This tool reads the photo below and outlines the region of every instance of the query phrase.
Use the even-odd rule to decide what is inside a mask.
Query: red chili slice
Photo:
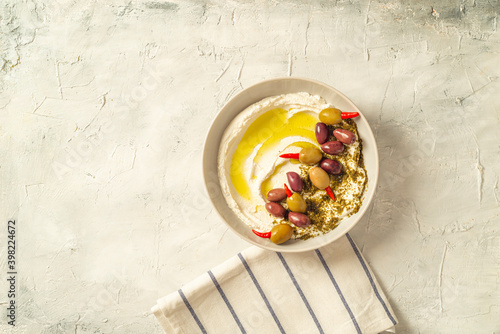
[[[279,155],[279,157],[283,158],[292,159],[299,159],[299,153],[287,153]]]
[[[343,112],[341,113],[341,117],[342,119],[346,119],[353,118],[359,116],[359,113],[357,112]]]
[[[335,201],[335,196],[331,188],[329,187],[325,188],[325,189],[330,198],[334,201]]]
[[[271,236],[271,232],[260,232],[252,229],[252,232],[256,235],[262,238],[270,238]]]

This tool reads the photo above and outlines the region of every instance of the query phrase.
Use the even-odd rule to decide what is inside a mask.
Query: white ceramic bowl
[[[343,236],[354,227],[367,210],[373,198],[377,185],[379,170],[379,159],[375,139],[366,119],[356,106],[345,96],[335,89],[323,83],[309,79],[293,77],[286,77],[273,79],[261,82],[245,89],[231,99],[220,111],[212,123],[206,138],[203,155],[203,169],[205,184],[210,198],[215,208],[231,230],[245,240],[250,243],[269,250],[283,252],[301,252],[316,249],[326,245]],[[326,234],[305,240],[292,240],[280,245],[273,244],[269,239],[263,239],[254,235],[250,228],[230,209],[222,194],[217,172],[218,168],[217,157],[221,139],[224,131],[235,116],[249,106],[267,97],[283,94],[305,92],[314,95],[319,95],[329,103],[343,111],[358,111],[361,115],[355,119],[360,136],[363,142],[363,154],[368,177],[368,185],[364,195],[363,203],[359,211],[354,215],[341,221],[338,227]]]

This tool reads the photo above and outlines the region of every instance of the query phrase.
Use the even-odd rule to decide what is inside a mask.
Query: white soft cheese
[[[290,114],[297,112],[313,113],[317,116],[321,110],[332,106],[320,97],[301,92],[270,97],[264,99],[248,107],[235,117],[224,133],[221,142],[218,155],[218,172],[224,197],[230,207],[242,221],[252,228],[261,231],[269,231],[273,226],[272,222],[277,219],[268,214],[264,207],[266,200],[261,193],[261,183],[274,173],[275,167],[287,160],[278,157],[280,153],[291,152],[299,152],[299,148],[285,148],[296,141],[305,141],[317,145],[317,142],[302,137],[294,136],[283,138],[276,148],[264,154],[257,165],[252,161],[259,148],[258,144],[244,164],[243,171],[251,191],[251,200],[242,198],[231,183],[230,168],[233,155],[240,141],[248,127],[259,117],[268,111],[278,108],[291,110]],[[298,172],[298,164],[285,163],[280,172],[273,177],[273,181],[282,186],[287,181],[286,172],[293,171]],[[362,189],[356,190],[356,185],[351,186],[346,185],[345,189],[354,193],[345,195],[352,198],[360,195]],[[357,149],[357,142],[348,148],[348,152]],[[350,212],[344,212],[338,217],[341,218],[350,215]]]

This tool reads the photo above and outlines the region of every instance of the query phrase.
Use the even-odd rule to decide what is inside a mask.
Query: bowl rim
[[[313,79],[296,76],[290,76],[288,77],[277,77],[260,81],[249,86],[243,89],[227,101],[217,112],[212,120],[204,138],[202,160],[202,170],[205,190],[210,200],[212,206],[228,228],[243,240],[253,245],[267,250],[277,252],[273,248],[256,242],[243,235],[227,222],[225,218],[219,210],[213,198],[210,194],[207,166],[207,144],[209,136],[212,132],[216,122],[224,108],[242,95],[246,93],[253,88],[273,82],[286,80],[295,81],[304,81],[328,88],[354,106],[359,115],[367,125],[369,132],[363,134],[364,137],[369,136],[370,140],[374,145],[374,155],[376,159],[373,185],[373,190],[369,190],[369,194],[365,194],[364,204],[361,210],[357,212],[358,218],[346,228],[345,233],[340,234],[336,237],[302,249],[293,249],[284,247],[278,252],[293,253],[300,253],[318,249],[334,242],[347,234],[361,219],[372,204],[378,183],[380,166],[378,148],[375,137],[368,121],[356,105],[345,95],[333,87],[323,82]]]

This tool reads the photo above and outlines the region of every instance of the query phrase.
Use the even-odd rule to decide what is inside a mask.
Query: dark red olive
[[[343,142],[341,143],[349,144],[353,144],[356,140],[356,135],[352,132],[348,130],[342,129],[337,129],[333,131],[333,134],[337,140]]]
[[[328,154],[335,155],[342,153],[344,150],[344,146],[342,142],[338,141],[330,141],[321,145],[321,149],[326,153]]]
[[[302,191],[303,187],[303,181],[299,175],[295,172],[289,172],[286,174],[291,189],[296,192],[298,192]]]
[[[329,137],[329,133],[328,128],[325,123],[319,122],[316,124],[315,131],[316,138],[319,144],[323,144],[327,141]]]
[[[266,210],[272,215],[276,217],[281,218],[285,217],[286,213],[286,209],[281,205],[279,203],[273,202],[268,202],[270,203],[266,203],[265,206]]]
[[[270,190],[267,194],[267,199],[272,202],[279,202],[283,200],[287,197],[285,189],[281,188],[277,188]]]
[[[296,212],[290,212],[288,216],[289,221],[298,227],[305,227],[311,224],[311,222],[309,218],[305,214]]]
[[[335,174],[340,174],[342,170],[342,165],[338,162],[334,160],[329,159],[325,159],[321,161],[320,166],[323,169],[330,174],[337,175]]]

